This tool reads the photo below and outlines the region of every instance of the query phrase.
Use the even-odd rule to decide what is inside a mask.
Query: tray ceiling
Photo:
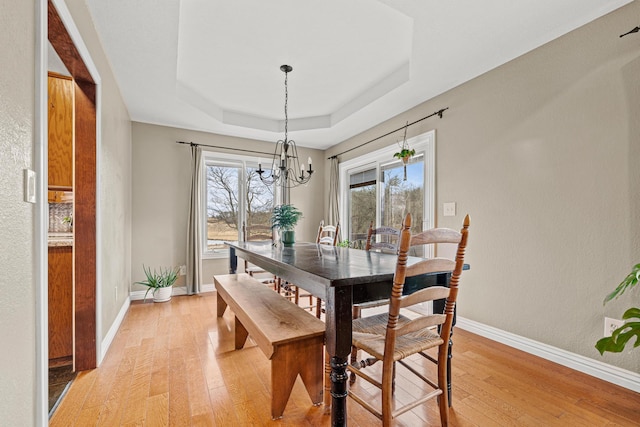
[[[294,68],[289,75],[289,134],[301,146],[325,149],[531,50],[625,4],[631,0],[545,0],[529,1],[491,0],[428,1],[325,0],[321,2],[306,0],[231,0],[86,0],[132,120],[269,141],[278,140],[284,126],[284,73],[278,68],[284,63]]]

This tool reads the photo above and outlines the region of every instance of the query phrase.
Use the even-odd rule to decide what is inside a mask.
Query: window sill
[[[222,250],[218,252],[207,252],[202,254],[201,257],[202,260],[211,259],[228,259],[229,257],[229,251],[228,249],[226,250]]]

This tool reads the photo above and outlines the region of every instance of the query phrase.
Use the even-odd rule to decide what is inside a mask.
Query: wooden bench
[[[314,405],[322,403],[323,397],[323,348],[325,328],[324,323],[308,312],[292,303],[247,274],[214,275],[214,281],[217,294],[217,316],[221,318],[228,305],[235,314],[235,349],[242,349],[249,334],[262,351],[271,361],[271,413],[273,419],[281,418],[287,403],[296,379],[299,374]]]

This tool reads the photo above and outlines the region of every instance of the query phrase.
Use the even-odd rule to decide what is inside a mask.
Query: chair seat
[[[374,334],[384,336],[386,333],[386,329],[388,321],[388,312],[384,312],[376,315],[355,319],[352,322],[352,333],[361,333]],[[401,314],[398,320],[398,325],[401,326],[409,322],[410,319]]]
[[[396,338],[393,360],[398,361],[418,352],[427,350],[438,346],[444,343],[444,340],[439,336],[437,332],[430,329],[425,329],[419,331],[403,335]],[[380,360],[384,359],[385,339],[385,335],[357,332],[353,332],[352,344],[365,351],[374,357]]]

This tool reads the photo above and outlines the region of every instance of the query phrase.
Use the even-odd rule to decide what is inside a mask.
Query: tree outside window
[[[246,221],[248,225],[269,225],[274,199],[273,187],[267,186],[260,180],[255,167],[246,165],[242,162],[232,165],[213,162],[208,162],[206,168],[206,224],[207,252],[217,253],[227,251],[223,241],[238,241],[243,221]]]

